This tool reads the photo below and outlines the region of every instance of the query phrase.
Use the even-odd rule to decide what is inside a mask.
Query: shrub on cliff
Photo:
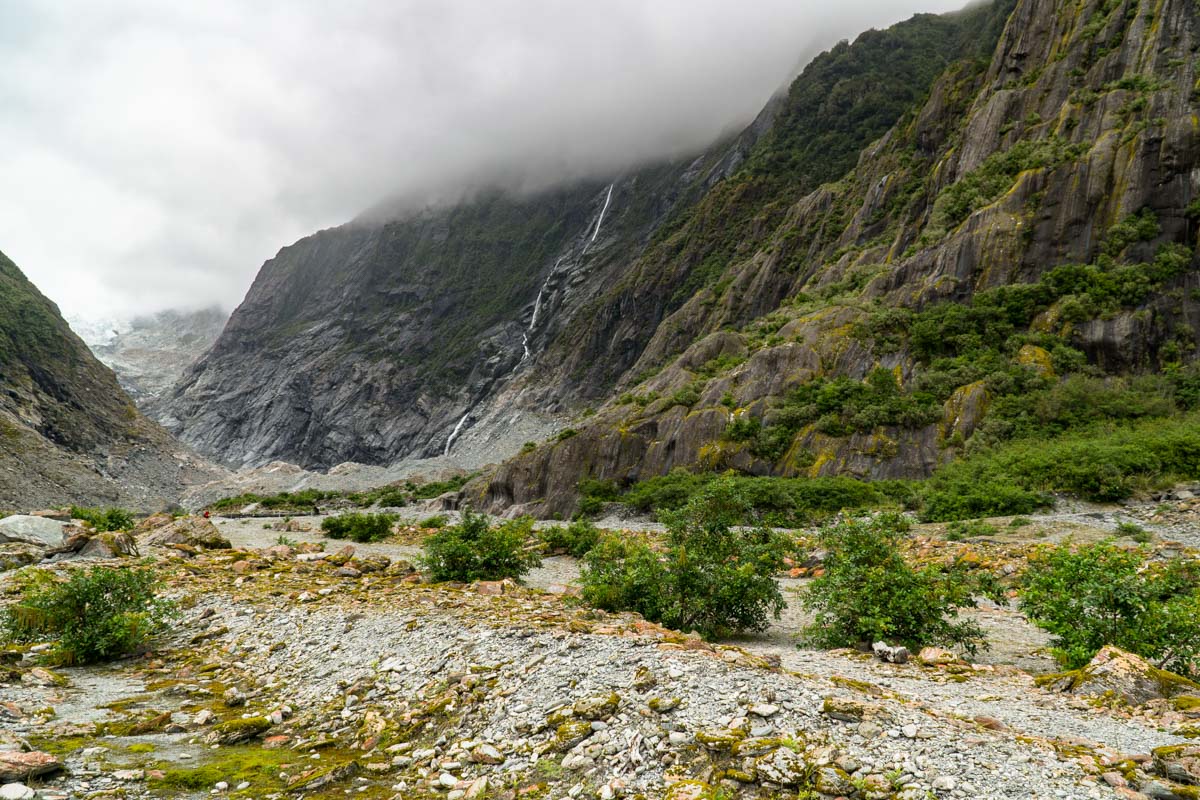
[[[519,579],[532,568],[540,565],[540,556],[526,547],[531,537],[533,522],[532,518],[524,517],[493,526],[488,516],[465,509],[460,524],[443,528],[426,540],[424,546],[423,567],[434,581],[450,581],[469,582],[479,580]]]
[[[783,610],[784,602],[774,575],[782,568],[787,539],[764,525],[745,530],[732,527],[754,513],[732,480],[722,478],[696,493],[681,510],[661,514],[667,526],[666,548],[661,553],[638,539],[606,537],[587,554],[582,575],[584,600],[598,607],[614,611],[629,610],[674,629],[699,632],[706,637],[718,637],[747,630],[762,630]]]
[[[846,647],[882,641],[916,647],[929,644],[960,645],[972,652],[983,639],[982,631],[975,622],[955,620],[959,606],[974,606],[972,595],[973,583],[959,569],[928,566],[917,570],[906,561],[900,549],[901,536],[910,528],[907,520],[896,514],[882,514],[867,520],[848,520],[822,529],[818,538],[821,547],[827,551],[824,575],[815,579],[806,590],[804,604],[815,612],[815,622],[805,631],[810,642],[823,647]]]
[[[74,571],[67,580],[61,581],[48,572],[40,572],[26,585],[17,601],[0,615],[0,628],[7,640],[17,642],[55,642],[50,654],[53,661],[69,665],[93,663],[113,659],[136,651],[165,626],[174,613],[174,606],[155,594],[156,577],[151,571],[143,569],[114,569],[99,566]]]
[[[1153,661],[1158,666],[1184,675],[1196,675],[1200,653],[1200,595],[1197,591],[1197,567],[1182,562],[1144,567],[1145,553],[1139,549],[1126,549],[1107,542],[1088,546],[1047,548],[1032,558],[1020,593],[1021,607],[1033,623],[1054,635],[1054,653],[1066,668],[1082,668],[1104,645],[1113,645]]]

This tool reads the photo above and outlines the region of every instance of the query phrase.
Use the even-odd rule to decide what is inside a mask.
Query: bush
[[[133,528],[135,521],[132,513],[124,509],[112,507],[103,510],[99,509],[71,506],[70,513],[72,517],[87,522],[96,532],[125,531]]]
[[[1196,660],[1200,655],[1200,604],[1193,567],[1175,562],[1167,566],[1143,568],[1144,552],[1138,549],[1123,549],[1108,542],[1073,549],[1068,546],[1046,549],[1034,558],[1024,577],[1020,597],[1021,607],[1033,623],[1054,635],[1054,653],[1066,668],[1083,667],[1103,646],[1111,644],[1144,657],[1165,669],[1190,676],[1197,673]]]
[[[525,549],[531,536],[533,521],[531,517],[524,517],[492,527],[488,515],[475,513],[465,508],[461,522],[457,525],[444,528],[425,541],[423,563],[432,580],[469,582],[479,580],[519,579],[532,568],[541,565],[538,553]]]
[[[417,523],[418,527],[424,529],[440,529],[446,527],[449,518],[445,515],[435,515],[425,518]]]
[[[825,574],[813,581],[805,592],[804,604],[817,615],[805,633],[810,642],[822,647],[856,646],[881,641],[917,648],[926,644],[960,645],[972,653],[983,640],[982,631],[974,621],[954,621],[959,607],[974,606],[972,584],[963,571],[953,567],[946,569],[930,566],[917,570],[906,562],[900,550],[901,535],[909,529],[909,522],[897,514],[882,514],[868,520],[848,520],[821,530],[818,541],[828,554],[824,562]]]
[[[564,552],[576,558],[582,558],[595,547],[600,538],[600,531],[589,521],[585,519],[580,519],[573,522],[568,526],[553,526],[541,530],[538,535],[547,550],[551,552]]]
[[[321,527],[326,536],[333,539],[348,539],[360,543],[377,542],[387,538],[391,533],[391,528],[396,516],[387,514],[347,513],[324,519]]]
[[[93,567],[74,571],[65,582],[46,572],[39,572],[17,601],[0,615],[0,625],[7,640],[15,642],[55,642],[50,656],[55,662],[68,665],[87,664],[110,660],[136,651],[165,626],[175,612],[172,604],[156,596],[154,588],[158,580],[150,570]]]
[[[848,477],[790,478],[738,476],[731,473],[722,476],[712,473],[693,473],[677,468],[667,475],[654,477],[636,484],[621,498],[623,503],[643,512],[655,511],[658,515],[681,508],[717,480],[726,481],[746,499],[745,514],[736,524],[755,524],[760,522],[779,527],[800,527],[828,517],[843,510],[871,508],[907,501],[911,490],[908,484],[897,481],[867,482]]]
[[[1051,492],[1066,493],[1089,500],[1109,502],[1124,499],[1138,491],[1174,481],[1200,479],[1200,417],[1194,414],[1164,419],[1156,419],[1112,428],[1102,427],[1045,440],[1015,441],[941,467],[924,486],[923,521],[940,521],[1028,513],[1049,504]]]
[[[721,479],[699,491],[680,511],[663,514],[668,529],[665,552],[660,554],[640,540],[607,536],[586,555],[582,574],[583,598],[593,605],[611,611],[633,610],[648,619],[682,631],[696,630],[706,637],[718,637],[748,630],[764,630],[772,616],[777,618],[785,605],[774,575],[783,565],[786,539],[765,526],[736,530],[732,527],[753,514],[751,506],[732,479]]]

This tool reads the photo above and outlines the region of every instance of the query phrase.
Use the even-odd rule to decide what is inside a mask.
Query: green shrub
[[[395,486],[387,486],[365,492],[359,493],[353,498],[357,505],[364,508],[374,505],[381,507],[403,507],[407,505],[410,499],[410,495],[405,489]]]
[[[1018,516],[1011,519],[1009,523],[1009,528],[1017,528],[1026,527],[1032,525],[1033,521],[1027,517]]]
[[[1151,533],[1135,523],[1127,522],[1119,522],[1116,527],[1116,532],[1119,536],[1129,538],[1136,542],[1144,544],[1150,542],[1153,537]]]
[[[999,531],[994,525],[980,520],[970,520],[968,521],[954,521],[947,526],[946,539],[950,541],[958,541],[971,538],[993,536]]]
[[[426,518],[418,522],[418,527],[425,529],[440,529],[446,527],[449,518],[445,515],[435,515]]]
[[[94,508],[88,508],[72,506],[70,510],[71,517],[87,522],[96,532],[125,531],[134,527],[135,521],[132,513],[124,509],[112,507],[103,510]]]
[[[820,647],[856,646],[880,641],[903,644],[914,648],[929,644],[960,645],[972,653],[983,640],[982,630],[972,621],[955,621],[959,607],[975,606],[972,598],[973,582],[958,568],[941,569],[932,565],[918,570],[907,563],[900,550],[901,536],[910,528],[907,520],[897,514],[881,514],[871,519],[846,521],[820,530],[819,545],[827,551],[824,575],[814,580],[805,591],[804,604],[815,613],[815,622],[805,630],[808,640]]]
[[[567,526],[553,526],[545,528],[538,532],[538,536],[548,551],[553,552],[564,552],[577,558],[582,558],[595,547],[600,538],[600,531],[596,526],[586,519],[577,519]]]
[[[1054,635],[1054,652],[1067,669],[1084,666],[1103,646],[1110,644],[1142,656],[1173,672],[1196,675],[1196,660],[1200,653],[1200,604],[1193,567],[1175,562],[1168,566],[1144,567],[1144,552],[1137,549],[1121,549],[1108,542],[1073,549],[1068,546],[1047,549],[1032,561],[1024,577],[1020,597],[1021,607],[1033,623]]]
[[[459,491],[468,481],[475,477],[475,473],[454,476],[446,480],[419,484],[410,482],[405,485],[414,500],[432,499],[447,493]]]
[[[0,625],[7,640],[15,642],[55,642],[50,656],[55,662],[68,665],[87,664],[113,659],[136,651],[165,626],[174,613],[173,605],[154,594],[157,579],[151,571],[143,569],[115,569],[98,566],[74,571],[66,581],[59,580],[50,572],[39,572],[14,604],[0,614]]]
[[[922,488],[923,502],[921,516],[924,521],[945,521],[1012,514],[1028,514],[1050,503],[1050,493],[1064,493],[1089,500],[1109,502],[1125,499],[1136,492],[1178,480],[1193,480],[1200,477],[1200,418],[1193,414],[1158,420],[1148,420],[1118,427],[1099,427],[1046,440],[1021,440],[971,454],[966,459],[941,467]]]
[[[397,517],[389,514],[348,513],[323,519],[321,527],[326,536],[333,539],[348,539],[360,543],[377,542],[386,539],[391,533],[391,527]]]
[[[798,527],[812,523],[844,510],[855,510],[909,502],[911,493],[910,484],[898,481],[867,482],[844,476],[812,478],[785,478],[693,473],[683,469],[676,469],[667,475],[654,477],[635,484],[621,498],[622,502],[640,512],[653,512],[658,515],[681,508],[715,481],[729,481],[747,500],[747,514],[737,524],[755,524],[760,522],[779,527]]]
[[[696,630],[706,637],[719,637],[742,631],[766,629],[772,616],[777,619],[785,604],[774,576],[782,567],[787,541],[779,534],[764,526],[735,530],[733,526],[754,514],[751,505],[732,479],[721,479],[697,493],[680,511],[663,514],[667,527],[665,551],[660,554],[642,541],[629,538],[605,537],[586,555],[581,579],[585,602],[610,611],[632,610],[651,620],[682,631]]]
[[[581,513],[587,515],[598,514],[602,509],[605,503],[617,500],[620,494],[620,488],[614,480],[590,479],[585,479],[580,481],[577,488],[580,494],[580,504],[579,509]]]
[[[537,553],[526,549],[532,533],[533,519],[525,516],[493,527],[487,515],[474,513],[465,508],[460,524],[444,528],[426,540],[424,546],[423,566],[434,581],[452,581],[469,582],[479,580],[519,579],[532,568],[540,565],[540,558]]]

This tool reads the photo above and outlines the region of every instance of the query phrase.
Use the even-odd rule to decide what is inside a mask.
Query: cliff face
[[[1198,134],[1196,82],[1197,10],[1190,2],[1019,0],[989,58],[949,63],[927,96],[859,156],[853,170],[811,191],[768,193],[766,204],[752,193],[762,183],[780,182],[781,160],[762,155],[779,137],[764,137],[745,170],[716,186],[699,207],[720,198],[750,195],[739,215],[721,214],[717,226],[748,217],[752,234],[724,253],[703,286],[655,326],[635,365],[619,380],[621,392],[569,437],[522,454],[473,487],[474,501],[496,508],[523,503],[536,513],[570,513],[578,482],[587,477],[625,484],[684,466],[783,475],[847,473],[875,478],[923,476],[954,454],[985,420],[991,403],[1029,375],[1084,369],[1115,374],[1154,370],[1192,360],[1200,329],[1200,278],[1195,269]],[[1004,316],[1004,339],[976,342],[947,322],[946,301],[961,305],[962,326],[995,332],[975,318]],[[637,297],[656,290],[654,275],[635,275],[624,296]],[[875,396],[873,417],[835,393]],[[672,285],[696,270],[678,262]],[[782,185],[808,190],[791,173]],[[610,303],[614,318],[624,318],[620,300]],[[691,233],[679,253],[697,240]]]
[[[646,169],[609,181],[594,181],[521,198],[490,192],[451,208],[434,210],[386,223],[359,222],[315,234],[283,250],[266,264],[212,350],[186,373],[166,403],[169,427],[200,451],[232,464],[259,464],[279,458],[319,469],[347,461],[386,465],[401,458],[441,456],[485,418],[496,435],[523,429],[500,398],[533,387],[519,407],[546,419],[587,392],[581,384],[560,394],[535,389],[545,350],[586,301],[624,272],[665,217],[729,168],[722,159],[736,160],[742,146],[735,141],[712,155]]]
[[[140,415],[109,369],[100,364],[60,316],[57,308],[30,283],[11,260],[0,253],[0,508],[23,508],[39,505],[71,503],[121,503],[142,507],[159,507],[178,498],[185,482],[213,474],[200,460],[183,451],[163,430]]]

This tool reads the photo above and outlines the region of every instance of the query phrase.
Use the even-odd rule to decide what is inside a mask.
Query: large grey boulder
[[[42,517],[27,515],[12,515],[0,520],[0,543],[15,542],[30,544],[49,548],[60,546],[63,542],[63,531],[65,523]]]

